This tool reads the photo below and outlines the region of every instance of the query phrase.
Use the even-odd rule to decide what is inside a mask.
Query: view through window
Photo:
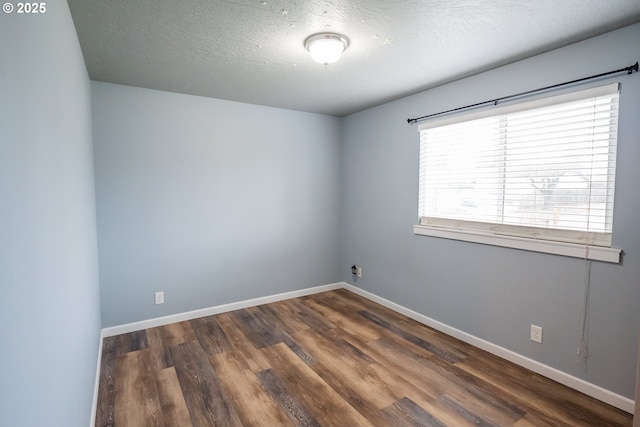
[[[618,84],[605,86],[463,116],[427,123],[420,126],[420,172],[419,213],[421,225],[460,229],[481,230],[502,234],[610,246],[613,216],[618,102]]]

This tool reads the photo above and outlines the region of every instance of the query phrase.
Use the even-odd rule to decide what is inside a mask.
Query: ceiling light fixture
[[[304,42],[304,46],[309,52],[314,61],[315,61],[326,66],[337,61],[348,47],[350,43],[349,39],[343,35],[335,33],[324,32],[314,34],[306,38]]]

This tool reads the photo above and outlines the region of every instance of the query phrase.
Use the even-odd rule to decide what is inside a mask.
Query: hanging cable
[[[593,184],[593,176],[590,175],[588,182],[587,217],[584,260],[583,289],[581,312],[581,321],[579,346],[577,352],[578,357],[577,362],[584,361],[586,371],[590,354],[588,346],[588,322],[591,278],[591,267],[592,263],[589,257],[589,240]],[[594,153],[594,148],[593,143],[595,136],[592,130],[591,141],[591,165],[590,170],[593,171]],[[594,105],[593,110],[594,117],[596,113]]]
[[[588,312],[590,292],[591,261],[588,258],[588,246],[585,246],[585,256],[583,284],[583,294],[581,312],[581,319],[580,340],[577,352],[578,357],[577,364],[582,360],[585,364],[585,370],[589,359],[590,354],[588,346]]]
[[[553,85],[527,91],[494,99],[448,110],[419,117],[406,119],[409,124],[413,124],[426,119],[431,118],[450,113],[462,111],[473,108],[492,104],[496,105],[500,102],[511,99],[546,91],[552,89],[577,83],[627,71],[627,74],[631,74],[639,71],[639,63],[637,62],[633,65],[619,69],[582,78]]]

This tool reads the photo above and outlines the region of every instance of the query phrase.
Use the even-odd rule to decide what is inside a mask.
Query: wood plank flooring
[[[568,426],[632,426],[631,415],[429,328],[343,289],[125,334],[104,339],[96,423],[100,427],[311,426],[454,426],[512,426],[517,427]]]

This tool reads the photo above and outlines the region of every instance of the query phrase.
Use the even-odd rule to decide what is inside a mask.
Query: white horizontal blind
[[[420,181],[419,208],[420,224],[432,226],[604,246],[610,246],[613,214],[618,103],[618,85],[614,84],[577,92],[427,123],[420,126]]]

